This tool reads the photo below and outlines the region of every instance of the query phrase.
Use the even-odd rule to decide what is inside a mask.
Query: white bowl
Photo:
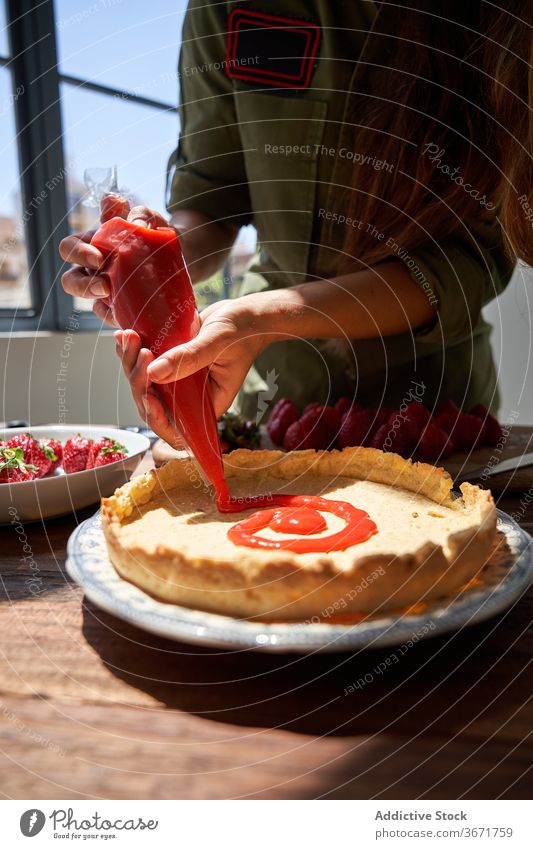
[[[65,515],[99,501],[103,497],[107,497],[129,479],[150,446],[150,440],[145,436],[134,432],[106,426],[70,426],[56,425],[5,429],[0,431],[0,439],[5,441],[18,434],[30,432],[38,439],[58,439],[64,444],[69,437],[79,434],[94,440],[108,436],[125,445],[128,452],[126,459],[93,469],[67,474],[60,468],[49,477],[10,484],[0,482],[0,524],[11,524],[19,520],[28,522]]]

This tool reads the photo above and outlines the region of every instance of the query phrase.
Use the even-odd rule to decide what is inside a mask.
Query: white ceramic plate
[[[92,439],[108,436],[125,445],[128,452],[127,458],[95,469],[66,474],[60,468],[50,477],[12,484],[0,483],[0,523],[5,524],[17,520],[29,522],[64,515],[97,502],[103,497],[109,496],[129,479],[151,444],[146,436],[125,430],[104,426],[70,426],[56,425],[5,429],[0,431],[0,439],[6,441],[17,434],[30,431],[37,439],[57,438],[64,444],[67,439],[79,433]]]
[[[507,515],[499,511],[499,529],[506,537],[507,549],[502,545],[484,568],[477,587],[458,591],[456,595],[427,606],[423,613],[390,615],[368,620],[354,625],[301,623],[258,623],[208,613],[158,601],[120,577],[109,560],[98,513],[81,524],[70,537],[66,567],[70,576],[82,586],[87,597],[101,608],[147,631],[172,639],[220,648],[243,649],[253,648],[273,652],[293,652],[301,654],[316,652],[332,652],[406,644],[423,638],[452,631],[484,620],[508,608],[533,580],[533,539]]]

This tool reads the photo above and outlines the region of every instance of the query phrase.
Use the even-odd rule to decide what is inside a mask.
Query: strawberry
[[[108,464],[124,458],[128,454],[125,446],[108,437],[103,437],[93,442],[90,445],[85,468],[88,469]],[[100,455],[105,455],[105,458],[99,462]],[[109,459],[112,455],[114,459]]]
[[[419,439],[420,431],[417,425],[398,410],[395,410],[386,422],[378,427],[374,432],[368,443],[370,447],[377,448],[381,450],[399,454],[405,457],[410,456]]]
[[[323,405],[319,402],[312,402],[305,407],[303,411],[302,416],[307,413],[310,413],[316,410],[320,410],[322,409],[324,405]]]
[[[52,460],[52,464],[48,472],[49,475],[53,473],[59,466],[61,464],[63,452],[63,447],[60,441],[55,439],[45,439],[41,440],[41,444],[46,450],[46,448],[50,449],[55,456],[55,460]]]
[[[396,411],[389,419],[387,423],[389,434],[389,438],[384,441],[385,450],[391,451],[406,457],[410,455],[418,442],[422,429],[415,420],[404,412]]]
[[[448,434],[440,428],[433,422],[429,422],[423,432],[417,448],[417,454],[422,460],[430,462],[448,457],[453,451],[453,445]]]
[[[272,442],[276,445],[282,445],[285,434],[289,426],[297,420],[298,416],[296,408],[293,402],[288,399],[281,399],[274,407],[271,411],[267,425],[267,430]]]
[[[81,471],[86,469],[90,449],[93,441],[78,434],[67,440],[63,448],[63,468],[66,473],[72,473]]]
[[[451,438],[455,449],[459,451],[468,451],[474,448],[483,441],[484,435],[484,421],[474,415],[459,413],[456,417],[454,413],[443,413],[434,420],[435,423],[449,434]]]
[[[460,414],[460,410],[450,410],[448,411],[444,411],[440,413],[435,417],[432,420],[439,428],[450,434],[454,428]]]
[[[96,458],[98,454],[108,443],[110,441],[108,437],[102,437],[99,439],[91,442],[87,456],[85,468],[88,469],[94,468]]]
[[[311,447],[308,438],[308,434],[304,423],[303,425],[300,419],[289,426],[285,434],[283,442],[283,448],[288,451],[306,449]]]
[[[304,429],[306,436],[307,446],[316,450],[322,450],[331,448],[337,437],[340,426],[340,413],[333,407],[315,404],[307,407],[299,420]]]
[[[374,426],[376,430],[382,425],[387,423],[390,418],[395,412],[395,408],[388,406],[383,406],[372,411]]]
[[[436,416],[440,416],[440,414],[445,413],[454,413],[456,418],[460,411],[456,404],[450,399],[443,399],[438,402],[436,409]]]
[[[30,433],[23,433],[15,436],[8,440],[7,446],[11,448],[20,448],[23,454],[23,458],[26,465],[30,465],[35,467],[35,472],[34,477],[41,478],[48,474],[51,468],[52,464],[56,460],[56,456],[50,447],[41,445]]]
[[[470,411],[470,415],[476,416],[482,420],[484,424],[484,436],[483,441],[485,445],[494,447],[503,439],[503,432],[499,422],[489,411],[486,406],[477,403]]]
[[[406,416],[411,420],[420,426],[420,434],[431,418],[431,412],[419,401],[412,401],[407,406],[405,412]]]
[[[346,413],[343,418],[337,439],[336,447],[342,449],[346,447],[359,446],[363,445],[369,439],[372,425],[372,416],[370,412],[363,410],[353,410]]]
[[[24,450],[20,447],[10,447],[5,445],[0,448],[0,483],[14,483],[32,480],[36,477],[36,468],[31,464],[26,463],[24,457]]]
[[[390,429],[388,424],[386,421],[384,424],[380,425],[372,435],[369,442],[370,447],[382,450],[391,450],[391,446],[389,446],[388,438],[390,435]],[[385,442],[387,442],[388,449],[385,448]]]
[[[94,468],[99,467],[122,460],[127,456],[127,452],[126,447],[114,441],[111,445],[104,446],[97,455],[94,461]]]
[[[335,404],[334,406],[337,411],[341,414],[341,419],[345,414],[350,411],[360,411],[364,408],[353,399],[347,396],[341,396]]]

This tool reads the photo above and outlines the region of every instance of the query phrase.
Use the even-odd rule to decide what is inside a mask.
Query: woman
[[[497,380],[489,342],[490,327],[482,320],[481,308],[506,287],[517,256],[533,263],[531,136],[531,3],[517,0],[500,9],[489,2],[413,2],[379,7],[364,0],[334,3],[288,0],[265,5],[190,4],[185,21],[180,62],[182,136],[170,163],[171,179],[169,206],[194,283],[205,279],[224,264],[240,226],[253,221],[258,231],[261,258],[244,279],[240,296],[204,309],[199,337],[155,360],[133,331],[117,332],[117,347],[141,414],[163,438],[172,432],[151,384],[170,382],[209,365],[216,413],[224,413],[239,392],[238,404],[247,417],[256,415],[258,390],[274,400],[287,395],[300,403],[333,401],[341,394],[355,395],[366,405],[399,404],[418,385],[428,406],[445,396],[466,407],[479,402],[498,408]],[[63,286],[72,294],[95,298],[96,315],[108,318],[102,299],[109,291],[105,276],[97,274],[103,259],[84,234],[64,239],[60,255],[78,266],[64,275]],[[137,208],[128,216],[160,225],[165,219],[149,210]]]

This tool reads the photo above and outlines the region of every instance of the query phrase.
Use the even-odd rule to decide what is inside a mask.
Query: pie
[[[176,460],[133,479],[102,502],[102,522],[110,558],[119,574],[151,595],[166,602],[237,617],[284,621],[328,618],[332,610],[345,614],[373,615],[449,596],[476,577],[490,556],[496,539],[496,510],[490,492],[467,483],[461,485],[461,497],[452,493],[452,480],[444,470],[375,449],[358,447],[328,452],[300,451],[291,452],[238,450],[225,457],[226,476],[233,495],[245,498],[253,493],[296,493],[346,501],[368,512],[379,531],[365,541],[342,550],[299,555],[287,550],[261,550],[233,544],[227,537],[227,530],[250,513],[219,514],[210,491],[202,485],[188,460]],[[342,529],[342,519],[327,513],[328,530],[316,535]],[[275,537],[274,531],[267,528],[261,535]]]

